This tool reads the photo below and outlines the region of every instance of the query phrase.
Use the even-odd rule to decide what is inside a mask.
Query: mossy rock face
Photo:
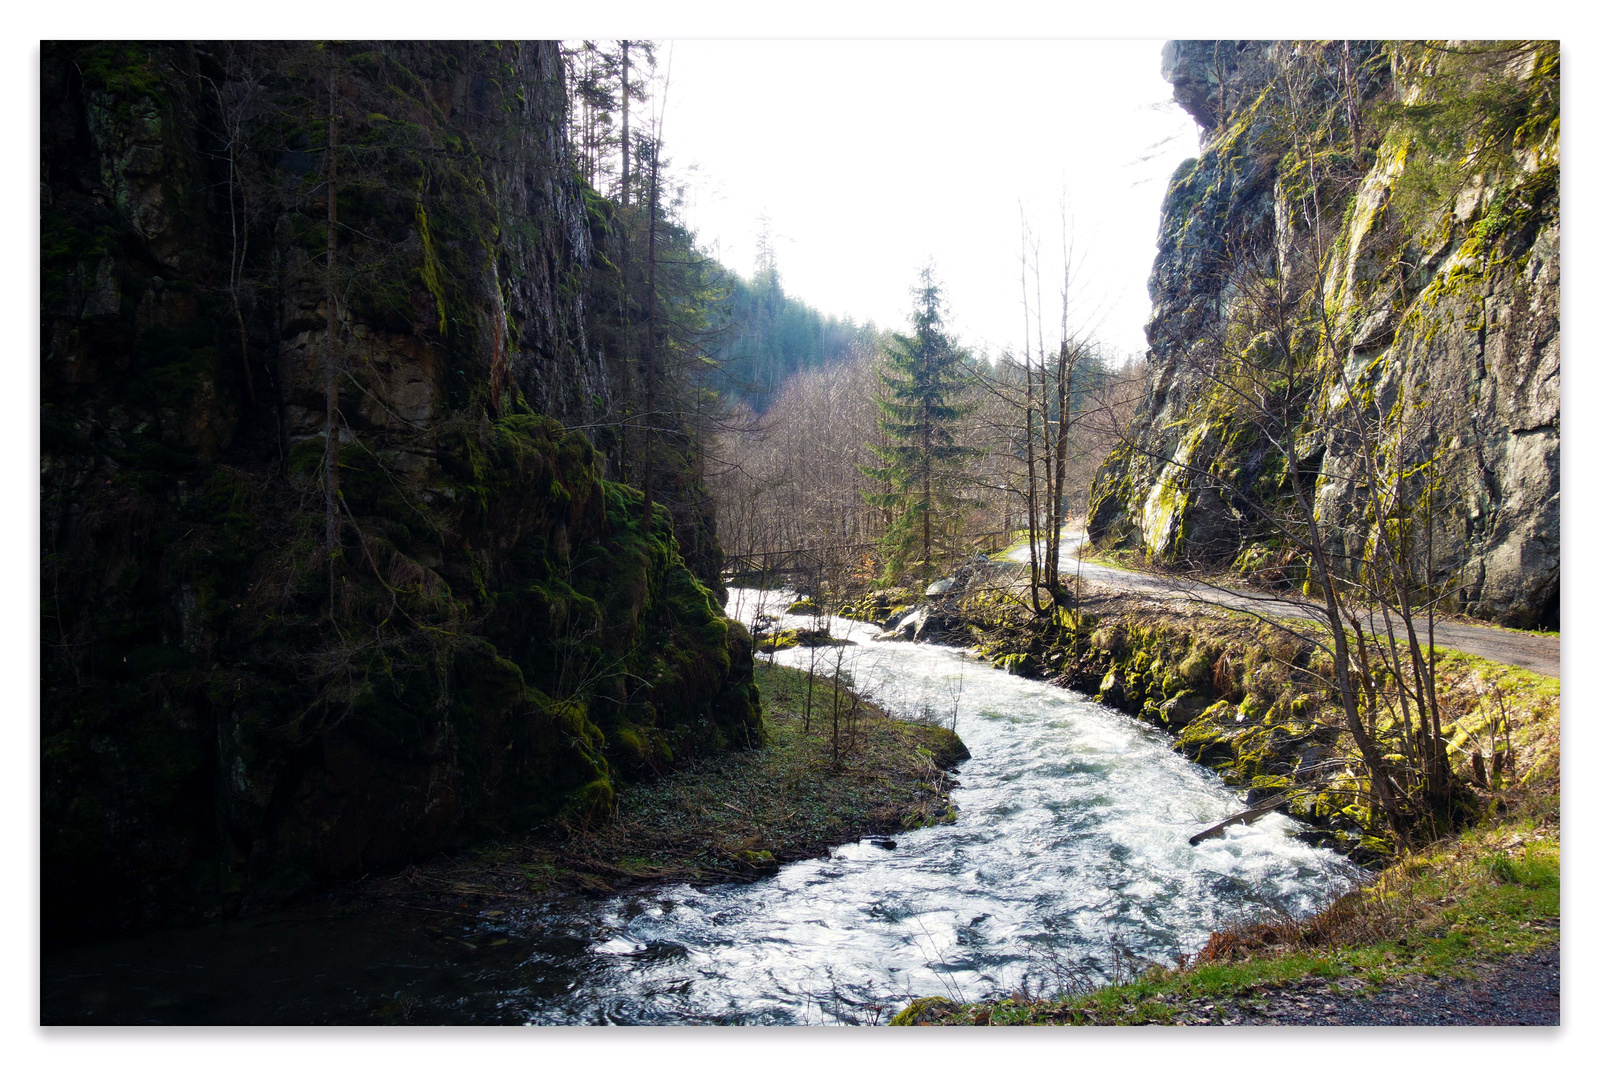
[[[1160,706],[1160,717],[1163,723],[1170,728],[1180,729],[1192,722],[1205,710],[1207,705],[1205,699],[1195,695],[1187,690],[1182,690],[1179,694],[1168,700]]]
[[[756,651],[766,653],[797,647],[806,647],[810,648],[847,646],[854,643],[848,639],[835,636],[825,630],[808,628],[787,627],[762,634],[756,641]]]
[[[1249,789],[1246,795],[1246,803],[1252,806],[1265,802],[1292,790],[1295,784],[1292,778],[1280,775],[1257,775],[1251,779]]]
[[[1090,490],[1086,527],[1096,546],[1140,548],[1162,562],[1226,568],[1272,589],[1309,588],[1306,555],[1289,544],[1291,479],[1318,484],[1316,508],[1331,557],[1358,567],[1368,555],[1381,485],[1354,475],[1366,434],[1349,428],[1351,411],[1377,430],[1376,449],[1441,474],[1453,499],[1465,501],[1463,519],[1429,543],[1433,565],[1464,576],[1452,607],[1521,627],[1559,625],[1560,447],[1560,186],[1559,43],[1541,42],[1498,58],[1445,56],[1417,42],[1235,42],[1224,61],[1213,57],[1215,42],[1176,42],[1164,63],[1178,100],[1209,130],[1202,152],[1173,172],[1163,204],[1150,280],[1149,373],[1127,440],[1109,453]],[[1265,418],[1240,401],[1240,384],[1203,370],[1194,353],[1219,348],[1231,370],[1273,390],[1281,352],[1252,301],[1229,298],[1265,280],[1260,268],[1228,249],[1285,246],[1302,235],[1280,227],[1299,216],[1313,192],[1329,237],[1319,253],[1334,321],[1291,320],[1289,345],[1306,374],[1285,411]],[[1310,140],[1287,138],[1277,78],[1337,67],[1343,47],[1367,75],[1358,89],[1370,118],[1357,145],[1337,112],[1353,103],[1327,79],[1299,99]],[[1486,106],[1508,124],[1504,143],[1450,144],[1450,134]],[[1495,470],[1518,469],[1519,492],[1503,501]],[[1299,470],[1292,474],[1281,446],[1292,432]],[[1442,140],[1415,136],[1418,122],[1444,134]],[[1405,103],[1374,108],[1385,97]]]
[[[317,94],[328,56],[311,45],[240,45],[236,56],[275,70],[236,161],[244,181],[273,183],[273,196],[253,199],[245,298],[236,309],[229,293],[230,171],[212,138],[216,92],[243,88],[240,70],[188,45],[50,43],[43,46],[42,397],[43,602],[41,844],[44,935],[51,943],[284,900],[319,883],[393,868],[492,832],[524,832],[543,819],[584,825],[609,816],[625,777],[665,771],[683,755],[758,744],[763,737],[750,640],[692,571],[667,509],[601,477],[602,455],[551,415],[590,423],[607,386],[602,357],[586,343],[584,206],[565,163],[547,155],[563,138],[559,51],[553,42],[338,45],[342,89],[356,102],[341,131],[352,150],[339,202],[348,285],[340,302],[340,492],[331,554],[323,499],[326,213]],[[680,522],[702,562],[716,553],[714,531]],[[527,152],[498,152],[514,136]]]
[[[1021,676],[1027,676],[1036,671],[1031,656],[1026,653],[1000,654],[993,659],[995,665],[1009,673]]]
[[[760,850],[742,850],[735,853],[734,858],[755,872],[762,874],[776,873],[780,865],[779,861],[770,850]]]

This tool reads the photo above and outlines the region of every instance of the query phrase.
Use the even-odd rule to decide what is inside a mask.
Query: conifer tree
[[[958,402],[966,377],[963,365],[966,355],[945,333],[941,313],[941,292],[930,267],[924,267],[914,294],[911,334],[892,333],[886,340],[880,379],[885,391],[876,400],[884,443],[871,447],[882,466],[862,466],[863,473],[886,486],[884,492],[864,494],[870,504],[885,508],[894,516],[882,543],[886,577],[895,578],[914,563],[917,577],[930,578],[942,535],[964,506],[959,493],[961,475],[974,449],[957,443],[954,429],[969,407]]]

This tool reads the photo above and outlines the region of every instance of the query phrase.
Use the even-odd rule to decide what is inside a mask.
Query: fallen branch
[[[1227,828],[1239,824],[1250,824],[1288,803],[1290,799],[1289,795],[1283,794],[1267,802],[1230,817],[1191,837],[1188,842],[1193,846],[1205,840],[1221,837]]]

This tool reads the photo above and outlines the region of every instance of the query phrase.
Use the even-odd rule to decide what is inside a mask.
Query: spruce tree
[[[945,334],[941,314],[941,292],[930,267],[924,267],[914,294],[910,334],[891,333],[884,344],[884,363],[878,374],[885,391],[876,400],[883,443],[872,447],[882,466],[862,466],[863,473],[886,486],[884,492],[864,494],[868,502],[894,515],[882,543],[886,577],[896,579],[914,565],[916,577],[930,578],[948,527],[959,517],[964,503],[959,494],[962,473],[974,449],[956,443],[954,428],[969,407],[958,402],[963,385],[965,353]]]

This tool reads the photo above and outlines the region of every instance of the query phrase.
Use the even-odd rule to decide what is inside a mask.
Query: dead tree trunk
[[[338,226],[337,203],[338,196],[337,173],[337,57],[331,44],[328,53],[327,234],[327,258],[325,274],[326,342],[324,357],[325,428],[324,485],[330,617],[335,614],[336,568],[339,553],[339,456],[337,355],[338,333],[335,280]]]

